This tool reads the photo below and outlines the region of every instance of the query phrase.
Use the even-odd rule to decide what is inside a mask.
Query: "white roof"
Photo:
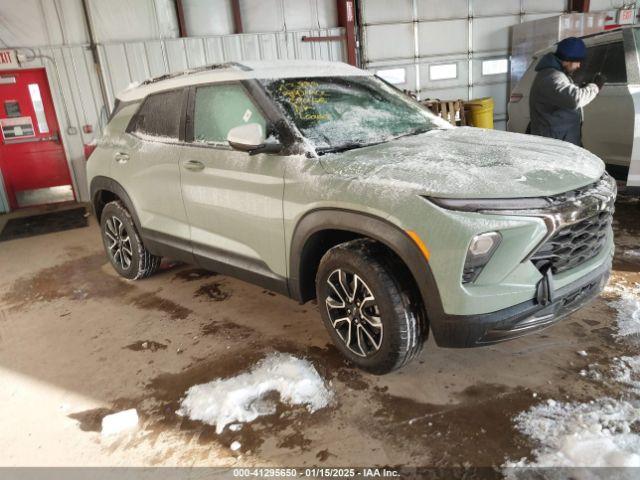
[[[245,61],[241,63],[230,63],[203,67],[174,74],[170,74],[167,78],[147,81],[126,89],[118,94],[117,98],[125,102],[141,99],[152,93],[186,86],[210,83],[242,80],[255,79],[340,76],[369,76],[373,74],[341,62],[336,62],[301,60],[286,61],[281,59],[272,61]]]

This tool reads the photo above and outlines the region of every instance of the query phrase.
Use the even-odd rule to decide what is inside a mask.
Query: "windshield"
[[[261,81],[271,96],[280,106],[287,116],[320,154],[330,152],[340,151],[385,142],[397,137],[425,132],[433,129],[447,128],[448,124],[417,103],[413,101],[375,77],[363,76],[351,77],[324,77],[266,80]]]

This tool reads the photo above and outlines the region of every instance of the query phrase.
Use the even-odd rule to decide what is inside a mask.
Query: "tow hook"
[[[538,283],[536,289],[536,299],[537,303],[543,306],[547,306],[555,300],[555,290],[553,276],[550,266],[546,266],[543,272],[543,277]]]

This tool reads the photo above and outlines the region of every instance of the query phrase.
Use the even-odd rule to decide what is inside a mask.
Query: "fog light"
[[[502,238],[499,232],[489,232],[477,235],[472,240],[469,246],[466,257],[462,278],[462,283],[470,283],[476,280],[484,267],[488,262],[499,245]]]

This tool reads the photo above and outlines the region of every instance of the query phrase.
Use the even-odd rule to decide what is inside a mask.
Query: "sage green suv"
[[[109,259],[120,275],[137,280],[154,274],[164,256],[237,277],[305,303],[316,298],[324,324],[337,347],[353,364],[378,375],[401,367],[418,354],[430,328],[438,346],[469,347],[495,343],[546,327],[585,304],[599,293],[608,279],[614,247],[611,225],[616,188],[599,158],[573,145],[545,138],[470,128],[453,128],[393,87],[369,73],[340,63],[304,62],[251,62],[211,66],[154,79],[121,93],[105,133],[88,162],[90,191]]]

